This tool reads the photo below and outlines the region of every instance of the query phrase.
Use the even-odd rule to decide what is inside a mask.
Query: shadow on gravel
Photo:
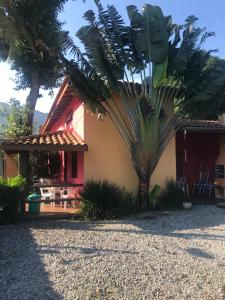
[[[91,247],[86,247],[66,246],[58,246],[60,245],[55,246],[51,246],[39,245],[39,249],[40,253],[50,255],[58,254],[62,251],[77,251],[81,254],[90,255],[91,257],[94,256],[102,256],[110,254],[123,254],[121,255],[127,254],[132,255],[139,254],[139,252],[135,251],[128,251],[122,250],[110,249]]]
[[[193,256],[207,259],[215,259],[215,257],[211,254],[210,254],[204,250],[197,248],[188,248],[184,250],[186,251],[186,252]]]
[[[212,228],[221,225],[225,225],[225,211],[213,206],[196,206],[190,211],[178,211],[167,214],[157,212],[153,216],[146,219],[145,216],[142,220],[140,217],[115,221],[93,222],[67,221],[69,220],[53,221],[39,221],[35,223],[32,223],[32,227],[39,229],[62,229],[78,231],[80,230],[98,232],[138,234],[145,234],[165,236],[178,238],[189,239],[218,240],[225,241],[225,232],[219,228]],[[126,229],[124,225],[126,224],[133,225],[133,229]],[[111,228],[102,227],[107,224],[112,224]],[[194,232],[185,232],[190,230],[197,230]]]
[[[53,290],[52,283],[49,279],[48,274],[45,270],[43,263],[41,260],[40,252],[29,228],[28,224],[17,224],[15,225],[10,225],[0,226],[0,287],[1,285],[0,294],[0,299],[9,300],[51,299],[58,300],[63,299]]]
[[[100,255],[109,254],[139,254],[139,252],[132,251],[128,251],[112,249],[108,249],[92,247],[85,247],[67,246],[58,246],[60,245],[55,246],[51,246],[39,245],[38,248],[40,252],[40,253],[47,254],[55,254],[60,253],[61,250],[78,250],[80,253],[88,255],[96,254]]]

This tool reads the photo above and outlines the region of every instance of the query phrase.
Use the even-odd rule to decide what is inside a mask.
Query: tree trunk
[[[37,101],[39,95],[40,85],[40,81],[39,77],[38,72],[33,72],[32,75],[32,80],[29,94],[26,99],[26,106],[28,110],[27,115],[27,120],[26,124],[27,130],[26,135],[31,135],[33,130],[33,121],[34,113]],[[28,152],[24,152],[24,153],[20,155],[22,160],[26,163],[26,170],[21,175],[26,178],[28,182],[30,181],[31,177],[31,171],[29,161],[30,153]]]
[[[137,205],[137,210],[140,211],[145,211],[145,210],[149,209],[150,205],[149,193],[150,181],[150,176],[147,176],[144,180],[139,178],[138,194]]]
[[[33,120],[34,113],[37,101],[39,95],[40,85],[40,81],[39,77],[38,72],[33,72],[32,76],[32,80],[30,90],[29,96],[28,94],[26,101],[26,106],[28,110],[27,126],[29,129],[29,134],[32,134]]]

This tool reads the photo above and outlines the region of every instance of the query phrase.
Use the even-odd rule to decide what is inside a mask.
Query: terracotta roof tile
[[[60,131],[56,132],[49,132],[37,135],[27,136],[21,137],[14,139],[5,139],[1,141],[1,144],[14,145],[22,144],[25,145],[77,145],[81,146],[86,145],[85,143],[79,136],[76,132],[73,131],[69,132]]]
[[[192,127],[199,128],[206,128],[225,129],[225,124],[221,124],[219,121],[211,120],[182,120],[182,128]]]

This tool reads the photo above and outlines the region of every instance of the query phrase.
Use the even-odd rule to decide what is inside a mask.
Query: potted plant
[[[185,198],[182,205],[184,209],[191,209],[192,207],[192,202],[191,202],[189,197],[185,197]]]

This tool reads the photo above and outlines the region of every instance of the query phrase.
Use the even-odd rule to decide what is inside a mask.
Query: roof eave
[[[87,144],[81,145],[50,145],[42,144],[44,145],[36,144],[4,144],[4,142],[2,143],[0,143],[0,149],[8,153],[18,153],[23,152],[42,151],[40,152],[49,151],[70,151],[74,152],[81,151],[88,151],[88,146]]]
[[[185,130],[190,132],[203,133],[209,133],[207,132],[214,133],[225,133],[225,127],[223,128],[215,128],[211,127],[213,128],[207,127],[193,127],[189,126],[191,127],[184,127],[180,129],[180,131],[184,131]]]

